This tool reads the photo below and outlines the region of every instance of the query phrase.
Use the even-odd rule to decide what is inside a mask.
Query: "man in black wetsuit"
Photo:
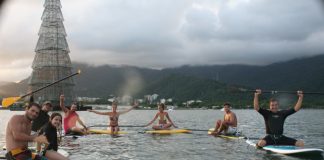
[[[262,147],[268,145],[293,145],[301,147],[305,145],[303,141],[294,139],[283,135],[283,130],[285,119],[290,115],[295,113],[301,109],[303,99],[303,95],[302,91],[297,91],[298,99],[298,100],[294,108],[292,108],[285,110],[279,110],[279,104],[277,100],[273,99],[270,100],[270,109],[268,110],[259,107],[259,102],[258,98],[261,93],[261,89],[257,89],[255,93],[254,100],[254,109],[262,115],[264,119],[266,127],[266,136],[258,142],[257,146]]]
[[[32,130],[33,132],[37,132],[40,128],[49,122],[50,116],[49,117],[48,112],[52,110],[52,104],[48,101],[47,101],[43,103],[41,111],[40,110],[39,115],[32,123]]]

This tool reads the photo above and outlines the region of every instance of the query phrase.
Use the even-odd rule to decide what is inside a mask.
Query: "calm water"
[[[247,145],[244,140],[228,140],[209,136],[204,132],[200,132],[196,131],[191,134],[165,135],[166,136],[139,133],[145,128],[122,128],[130,133],[117,138],[113,138],[108,135],[90,135],[76,139],[64,139],[64,145],[69,147],[68,151],[72,160],[115,159],[189,159],[197,160],[206,159],[215,159],[226,160],[241,159],[256,160],[260,159],[273,160],[296,160],[301,158],[272,154],[261,150],[257,150]],[[286,119],[285,134],[305,141],[306,147],[319,148],[324,149],[324,110],[302,110]],[[215,120],[223,117],[223,112],[216,110],[175,110],[168,113],[179,128],[206,129],[213,127]],[[262,137],[265,132],[263,118],[253,110],[234,110],[238,117],[240,130],[248,137]],[[120,117],[120,125],[142,125],[147,123],[152,119],[156,112],[151,110],[134,110]],[[107,117],[101,116],[86,112],[78,112],[87,125],[106,124]],[[0,111],[0,146],[4,145],[4,139],[5,127],[9,118],[14,114],[22,114],[23,112]],[[315,157],[315,159],[324,159],[321,157]]]

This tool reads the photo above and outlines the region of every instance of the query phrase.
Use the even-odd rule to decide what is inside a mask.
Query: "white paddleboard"
[[[271,152],[288,155],[301,155],[305,154],[310,155],[319,155],[323,153],[323,149],[315,148],[306,148],[293,146],[281,145],[269,145],[261,148],[264,150],[271,151]],[[256,143],[250,140],[245,141],[250,145],[256,147]]]
[[[69,155],[69,153],[63,149],[61,148],[59,148],[57,152],[66,157],[70,156]],[[6,146],[4,146],[3,145],[2,150],[0,153],[0,159],[3,159],[5,157],[6,151]],[[29,147],[29,149],[34,150],[35,150],[35,147]]]

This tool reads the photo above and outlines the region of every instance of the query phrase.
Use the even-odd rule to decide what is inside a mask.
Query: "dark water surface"
[[[243,140],[231,140],[211,137],[204,132],[196,131],[191,134],[161,135],[153,135],[140,133],[146,128],[122,128],[122,130],[127,130],[129,134],[123,135],[117,138],[113,138],[108,135],[90,135],[74,139],[64,139],[64,146],[69,147],[65,150],[70,153],[70,159],[74,160],[113,159],[173,159],[183,159],[200,160],[211,159],[230,160],[236,159],[259,160],[259,159],[272,160],[324,159],[323,157],[301,158],[268,153],[266,151],[258,150],[250,146]],[[287,118],[285,126],[285,134],[298,139],[304,139],[306,147],[319,148],[324,149],[324,110],[302,110],[297,113],[292,115]],[[172,119],[179,128],[204,129],[208,129],[214,126],[215,120],[223,117],[223,112],[219,110],[176,110],[168,112]],[[256,138],[262,137],[265,133],[263,117],[253,110],[233,110],[237,115],[239,122],[239,128],[245,136]],[[120,125],[142,125],[148,123],[154,116],[157,111],[147,110],[136,110],[120,116]],[[78,112],[87,125],[106,124],[108,118],[106,117],[87,112]],[[10,117],[14,114],[23,114],[23,112],[0,111],[0,122],[1,126],[0,137],[0,146],[4,145],[5,127]]]

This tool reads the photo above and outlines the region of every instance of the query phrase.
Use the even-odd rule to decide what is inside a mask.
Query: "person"
[[[87,127],[86,126],[80,118],[78,114],[76,113],[77,107],[76,103],[74,103],[72,104],[70,109],[66,108],[64,104],[64,95],[61,95],[60,98],[60,106],[62,110],[64,113],[63,128],[65,132],[65,134],[78,135],[84,135],[88,133],[87,131]],[[76,122],[78,122],[83,128],[78,127],[76,126]]]
[[[269,110],[264,109],[260,107],[259,106],[259,95],[263,92],[259,89],[257,89],[254,96],[254,109],[263,116],[265,123],[266,129],[266,133],[267,135],[257,143],[257,147],[262,147],[268,145],[293,145],[301,147],[304,146],[304,142],[300,140],[297,140],[293,138],[287,137],[283,135],[284,128],[284,124],[285,120],[288,116],[293,114],[300,110],[301,106],[302,106],[303,96],[303,92],[301,91],[297,91],[298,99],[296,105],[292,108],[285,110],[279,110],[279,102],[275,99],[270,99],[270,105]]]
[[[112,135],[116,135],[118,133],[119,129],[118,120],[119,120],[119,116],[126,113],[130,111],[138,106],[138,104],[136,101],[132,107],[124,111],[117,112],[117,101],[113,101],[112,104],[112,111],[110,112],[101,112],[93,110],[89,110],[87,111],[92,112],[96,114],[103,115],[108,115],[109,117],[110,122],[109,124],[111,132]]]
[[[176,128],[178,127],[174,125],[174,124],[170,118],[168,114],[169,113],[164,111],[165,109],[165,105],[163,103],[159,103],[161,104],[158,104],[158,109],[159,111],[155,116],[152,121],[151,121],[146,125],[145,126],[145,127],[150,126],[158,117],[159,119],[159,121],[157,125],[153,125],[152,128],[152,129],[157,130],[161,130],[170,129],[171,125],[172,126]],[[167,121],[168,119],[168,123]]]
[[[235,135],[237,132],[237,118],[235,113],[230,110],[231,104],[229,103],[224,103],[223,108],[224,106],[224,119],[223,121],[219,120],[216,121],[216,124],[215,129],[212,133],[212,135],[216,136],[220,134],[229,135]]]
[[[41,128],[39,132],[39,135],[45,135],[49,143],[45,148],[43,151],[43,155],[49,159],[52,160],[67,160],[67,158],[59,153],[57,152],[58,148],[57,129],[60,128],[60,127],[62,123],[62,115],[59,113],[52,113],[52,115],[50,117],[50,121]]]
[[[6,154],[6,158],[9,160],[24,160],[29,159],[42,160],[46,160],[46,158],[45,157],[33,154],[31,150],[28,149],[28,142],[35,142],[48,144],[47,138],[43,135],[31,135],[31,131],[32,121],[36,119],[38,116],[41,109],[39,105],[36,103],[30,103],[27,107],[24,115],[14,115],[9,121],[7,125],[6,132],[5,141],[6,139],[6,148],[8,152]]]
[[[43,126],[47,123],[49,122],[50,117],[48,113],[48,112],[52,110],[52,105],[50,101],[45,101],[42,106],[41,111],[40,109],[39,115],[36,119],[32,121],[32,131],[35,132],[36,132]]]

